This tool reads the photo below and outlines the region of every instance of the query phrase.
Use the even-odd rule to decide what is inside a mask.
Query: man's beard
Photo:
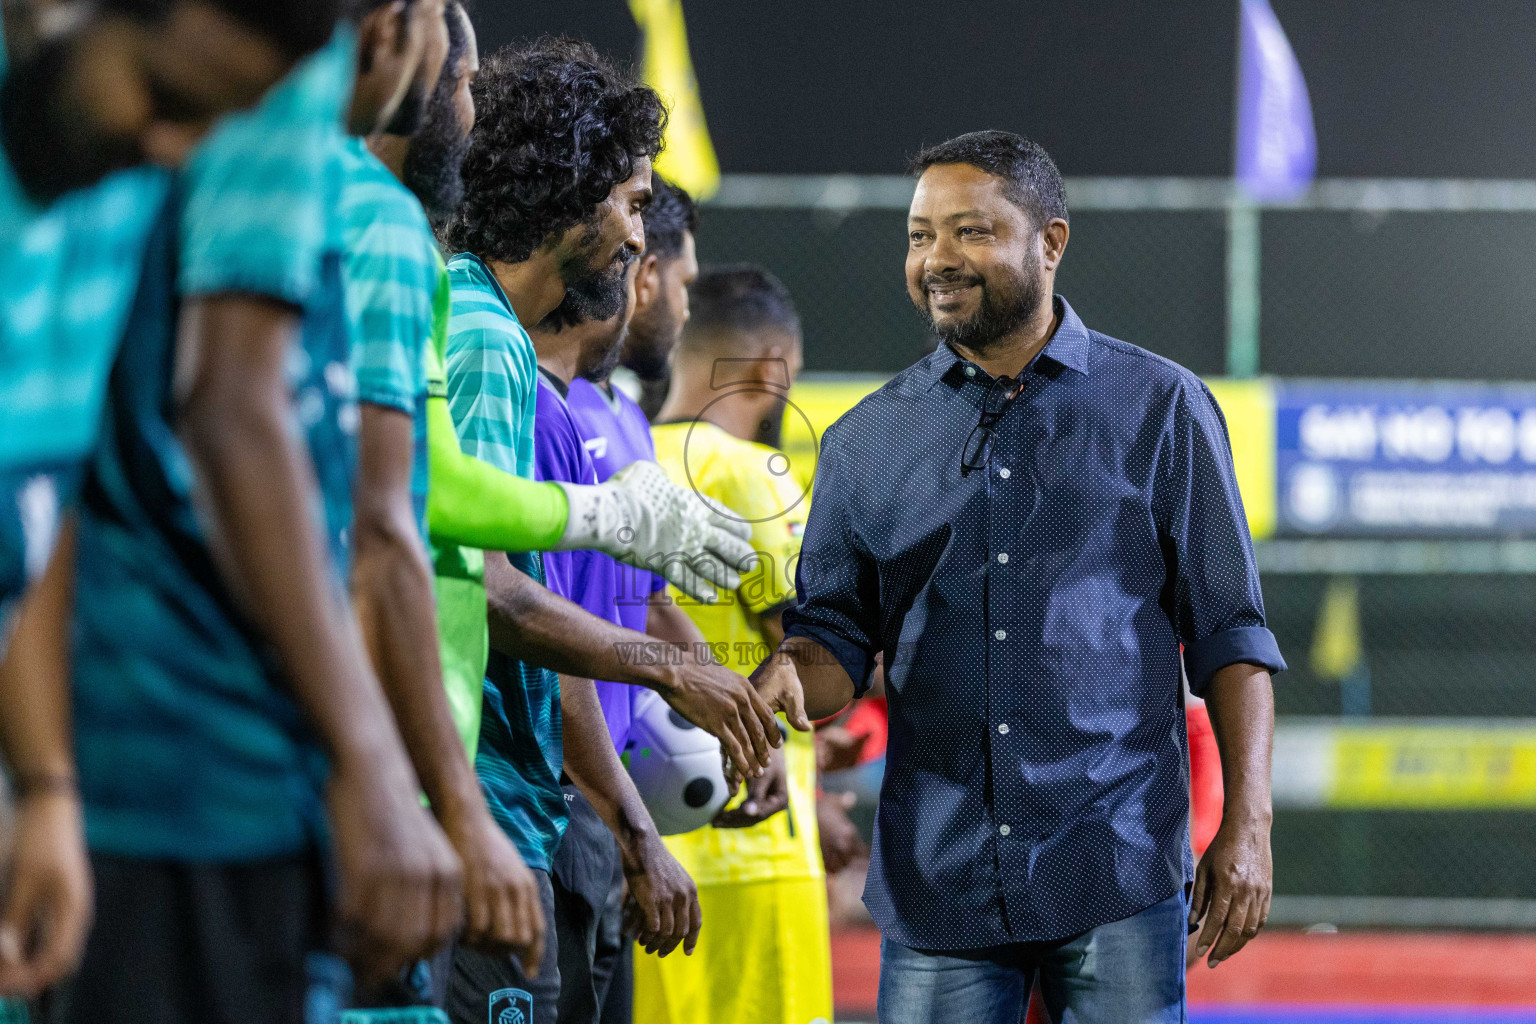
[[[1038,309],[1044,290],[1044,282],[1038,257],[1031,259],[1005,287],[992,287],[981,277],[957,275],[947,276],[931,275],[924,278],[922,301],[917,307],[930,329],[941,342],[965,347],[974,351],[982,351],[1026,322]],[[941,324],[934,318],[928,288],[930,284],[953,283],[959,281],[981,287],[981,300],[975,313],[967,320]]]
[[[645,317],[636,316],[631,322],[627,344],[622,354],[622,363],[643,381],[654,382],[665,380],[670,375],[671,358],[681,334],[682,325],[669,308],[665,309],[659,304],[647,309]]]
[[[578,268],[585,265],[585,260],[568,262],[561,270],[566,283],[566,293],[561,303],[540,324],[556,330],[581,323],[610,320],[623,312],[627,303],[626,273],[633,256],[627,248],[621,248],[611,264],[596,273],[588,272],[572,279],[566,276],[573,264]]]
[[[440,227],[455,213],[463,199],[464,189],[462,169],[471,141],[470,134],[462,130],[454,100],[458,85],[458,79],[449,79],[445,88],[442,84],[434,91],[422,125],[411,138],[403,166],[402,175],[404,183],[418,198],[435,228]]]
[[[613,342],[604,352],[601,361],[581,372],[579,376],[593,383],[602,383],[608,380],[619,364],[623,353],[628,332],[622,329],[617,334]]]
[[[414,135],[422,126],[425,119],[429,97],[423,85],[414,79],[409,86],[398,107],[387,123],[384,130],[386,134],[407,137]]]

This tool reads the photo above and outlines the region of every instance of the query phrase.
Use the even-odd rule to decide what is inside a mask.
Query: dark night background
[[[1008,128],[1038,139],[1069,176],[1224,176],[1232,166],[1237,0],[1089,3],[970,0],[954,3],[781,0],[772,4],[685,0],[691,47],[712,136],[726,173],[902,173],[906,157],[922,145],[982,127]],[[1269,211],[1262,216],[1262,371],[1314,377],[1536,378],[1535,213],[1387,213]],[[1526,0],[1271,0],[1309,84],[1323,177],[1536,178],[1536,4]],[[802,309],[810,370],[895,372],[908,363],[925,343],[902,286],[903,215],[870,209],[846,215],[706,208],[698,243],[703,259],[761,261],[786,280]],[[1225,218],[1221,212],[1079,212],[1058,285],[1089,324],[1214,376],[1225,369]],[[623,59],[638,55],[638,34],[624,0],[556,4],[475,0],[485,48],[546,32],[574,32]]]
[[[1050,150],[1068,175],[1222,175],[1230,171],[1237,16],[1235,0],[1182,0],[1176,3],[1043,2],[1027,0],[960,0],[950,3],[843,0],[684,0],[694,60],[713,136],[726,172],[896,173],[916,146],[980,127],[1005,127],[1034,137]],[[1523,178],[1536,173],[1536,2],[1512,0],[1271,0],[1308,81],[1316,119],[1322,176]],[[541,3],[477,0],[475,18],[487,47],[548,31],[578,33],[618,57],[637,53],[637,35],[624,0]]]

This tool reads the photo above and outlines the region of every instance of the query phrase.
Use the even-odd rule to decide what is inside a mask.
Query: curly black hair
[[[1029,214],[1037,227],[1052,218],[1069,219],[1065,190],[1059,170],[1047,152],[1036,143],[1019,135],[999,130],[989,130],[969,133],[923,149],[911,162],[911,173],[920,175],[931,166],[942,164],[968,164],[1004,179],[1004,193],[1011,202]]]
[[[639,158],[654,158],[661,151],[667,112],[657,93],[601,56],[590,44],[576,39],[545,37],[531,44],[505,47],[484,61],[473,87],[478,118],[464,165],[465,199],[444,233],[450,246],[496,262],[522,263],[551,238],[591,220],[614,187],[631,178]]]
[[[647,253],[653,253],[664,259],[676,258],[682,253],[685,234],[697,232],[698,214],[696,205],[687,191],[657,174],[652,175],[653,198],[643,215]]]

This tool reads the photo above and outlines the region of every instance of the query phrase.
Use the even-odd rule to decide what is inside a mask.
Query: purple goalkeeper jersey
[[[648,421],[640,407],[619,389],[613,387],[611,395],[602,388],[584,379],[577,379],[570,386],[567,403],[601,482],[605,481],[618,471],[636,461],[655,461],[655,449]],[[619,609],[622,625],[639,632],[646,632],[648,595],[665,588],[667,582],[657,574],[615,562],[621,583]]]
[[[535,468],[538,480],[593,485],[600,481],[566,399],[564,383],[541,370],[537,400],[534,442]],[[619,625],[627,625],[620,611],[624,607],[618,563],[608,556],[594,551],[546,552],[543,557],[547,588],[597,617]],[[602,680],[594,681],[614,748],[622,753],[630,730],[635,686]]]

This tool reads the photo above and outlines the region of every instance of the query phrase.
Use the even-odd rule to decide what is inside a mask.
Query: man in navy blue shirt
[[[1271,892],[1269,769],[1273,708],[1270,674],[1285,666],[1265,621],[1257,573],[1221,412],[1200,380],[1169,361],[1089,329],[1052,287],[1070,234],[1061,178],[1049,156],[1033,142],[1002,132],[977,132],[929,149],[918,157],[906,269],[909,295],[942,343],[826,431],[797,581],[801,604],[786,615],[786,644],[756,675],[759,686],[777,691],[799,678],[810,718],[829,716],[867,688],[877,655],[884,655],[891,737],[865,900],[883,933],[880,1021],[1016,1024],[1036,978],[1054,1020],[1101,1024],[1183,1021],[1186,936],[1204,921],[1191,955],[1209,954],[1212,966],[1233,954],[1264,924]],[[1196,872],[1188,841],[1188,767],[1181,697],[1181,646],[1192,690],[1208,700],[1221,746],[1227,789],[1226,819]]]

